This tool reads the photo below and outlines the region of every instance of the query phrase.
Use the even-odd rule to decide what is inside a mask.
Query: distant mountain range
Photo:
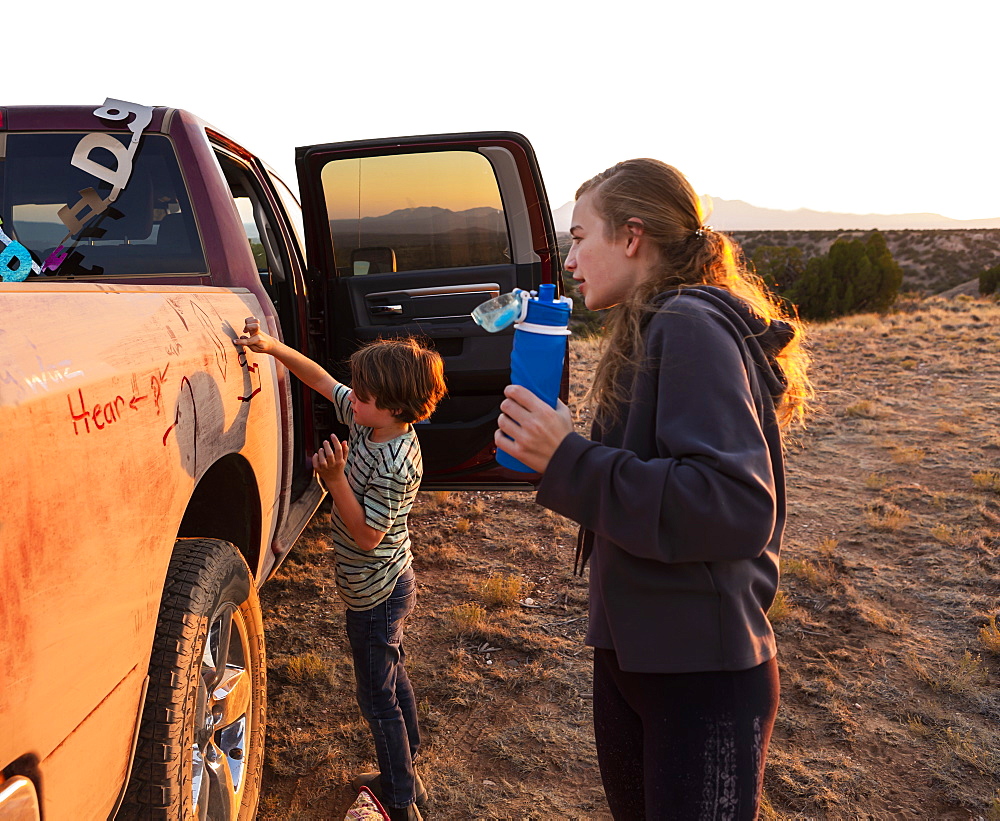
[[[958,220],[931,213],[915,213],[892,215],[870,214],[865,215],[815,211],[807,209],[787,210],[760,208],[739,200],[712,199],[713,210],[707,221],[716,229],[725,231],[786,230],[834,231],[839,230],[900,230],[904,229],[923,230],[1000,228],[1000,218],[979,220]],[[553,211],[557,232],[569,231],[573,205],[572,201]]]
[[[718,230],[733,231],[801,230],[806,231],[871,230],[925,230],[1000,229],[1000,218],[977,220],[958,220],[931,213],[914,213],[893,215],[822,212],[807,209],[787,210],[760,208],[739,200],[713,199],[709,223]],[[455,212],[447,209],[426,206],[399,210],[381,216],[356,219],[331,220],[331,228],[334,234],[362,232],[397,233],[443,233],[454,230],[480,229],[490,231],[504,231],[502,217],[496,209],[484,207]],[[552,211],[557,232],[568,232],[574,203],[570,202]]]
[[[457,212],[436,206],[422,206],[413,208],[396,210],[385,215],[346,219],[337,219],[329,221],[334,235],[360,231],[386,234],[403,233],[445,233],[456,230],[482,229],[492,231],[505,231],[502,214],[496,208],[478,207]]]

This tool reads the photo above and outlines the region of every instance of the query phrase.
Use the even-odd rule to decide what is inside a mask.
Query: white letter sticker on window
[[[101,132],[96,132],[87,135],[81,139],[73,153],[71,164],[76,167],[112,185],[113,189],[107,199],[109,203],[114,201],[127,182],[132,171],[132,151],[109,134]],[[115,162],[115,169],[90,159],[90,154],[98,147],[112,153]]]

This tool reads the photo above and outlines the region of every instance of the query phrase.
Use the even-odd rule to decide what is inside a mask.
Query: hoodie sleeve
[[[571,433],[557,449],[539,487],[537,502],[575,520],[635,556],[669,563],[745,559],[759,556],[770,541],[776,521],[776,496],[772,456],[758,417],[759,383],[748,374],[743,345],[731,323],[721,313],[679,298],[653,318],[648,329],[646,353],[654,370],[640,374],[625,414],[625,443],[643,441],[634,449],[610,447]],[[635,451],[648,452],[650,458],[640,458]]]

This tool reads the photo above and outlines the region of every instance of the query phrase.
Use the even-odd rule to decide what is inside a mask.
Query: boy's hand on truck
[[[275,339],[260,330],[260,321],[254,317],[248,317],[245,321],[245,327],[242,336],[234,340],[235,344],[259,353],[271,353],[276,343]]]

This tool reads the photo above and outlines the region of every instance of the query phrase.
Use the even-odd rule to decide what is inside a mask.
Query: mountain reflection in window
[[[498,184],[488,159],[471,151],[443,151],[330,161],[322,170],[322,180],[338,274],[342,276],[502,264],[510,262],[508,234]]]

